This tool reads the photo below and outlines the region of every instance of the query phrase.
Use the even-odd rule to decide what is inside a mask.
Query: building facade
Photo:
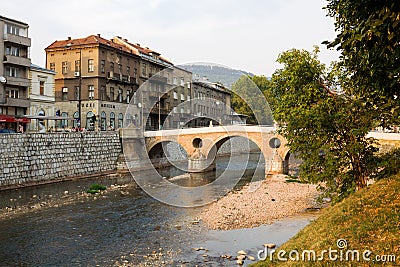
[[[40,119],[40,117],[46,118],[50,118],[55,116],[55,77],[56,73],[54,71],[32,64],[29,72],[30,86],[28,92],[28,98],[30,101],[30,106],[28,114],[32,119],[30,124],[28,130],[33,131],[37,131],[42,132],[46,131],[49,127],[55,128],[56,124],[54,119]],[[61,120],[59,123],[63,123]]]
[[[192,111],[193,117],[188,127],[201,127],[213,125],[225,125],[232,124],[231,97],[230,91],[224,86],[222,84],[209,82],[210,81],[203,79],[205,80],[196,80],[192,82],[193,92]]]
[[[147,47],[143,47],[136,43],[132,43],[127,40],[120,37],[114,37],[112,40],[116,43],[123,45],[141,58],[140,62],[139,77],[140,90],[135,94],[135,98],[131,109],[134,117],[137,118],[141,125],[145,125],[145,130],[174,129],[182,127],[191,115],[190,105],[187,101],[191,99],[191,85],[192,73],[183,69],[176,67],[169,61],[156,52]]]
[[[30,106],[30,102],[28,99],[28,90],[30,83],[28,76],[31,63],[29,52],[31,44],[31,40],[28,36],[28,24],[12,19],[0,16],[0,56],[1,60],[0,69],[0,114],[10,115],[16,117],[26,115]]]
[[[55,92],[56,106],[61,116],[71,117],[75,120],[65,120],[62,127],[84,127],[89,130],[102,130],[115,129],[133,125],[137,127],[144,127],[148,130],[156,130],[165,125],[166,119],[178,102],[174,94],[166,91],[178,78],[186,84],[179,89],[180,99],[189,99],[191,94],[190,86],[186,85],[191,79],[191,73],[184,70],[175,71],[172,63],[165,59],[160,54],[147,47],[143,47],[136,43],[131,43],[127,40],[120,37],[115,37],[110,40],[103,38],[99,35],[91,35],[85,38],[75,39],[69,38],[65,40],[56,41],[46,48],[46,64],[47,68],[57,73],[55,77]],[[169,121],[168,127],[180,126],[180,121]],[[186,73],[186,77],[180,74],[180,71]],[[132,107],[127,114],[128,106]],[[179,78],[173,73],[179,73]],[[186,108],[185,113],[191,113]]]
[[[46,48],[46,66],[57,73],[55,77],[55,92],[56,108],[61,116],[72,117],[74,120],[65,120],[62,126],[66,128],[84,127],[89,130],[102,130],[122,128],[126,107],[139,86],[139,67],[140,57],[134,54],[128,49],[123,46],[103,38],[99,35],[91,35],[85,38],[56,41]]]

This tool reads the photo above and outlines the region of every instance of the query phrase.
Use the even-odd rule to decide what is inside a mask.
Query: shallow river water
[[[279,245],[283,243],[311,221],[315,217],[311,215],[298,216],[255,228],[224,231],[206,229],[197,218],[203,207],[193,208],[180,208],[167,205],[153,199],[137,187],[127,187],[123,193],[118,190],[87,200],[76,201],[70,204],[39,209],[0,220],[0,266],[110,266],[128,264],[135,266],[236,266],[236,261],[220,258],[224,254],[236,256],[237,250],[243,250],[257,259],[257,251],[262,249],[264,243],[275,243]],[[90,184],[101,183],[109,186],[113,184],[133,184],[133,177],[117,177],[97,178],[88,180],[72,181],[0,192],[0,207],[24,205],[44,199],[62,197],[66,194],[72,194],[86,191]],[[258,159],[257,154],[247,166],[240,166],[244,163],[238,155],[234,160],[236,167],[247,168],[251,174]],[[181,175],[175,169],[163,170],[163,175]],[[224,158],[217,161],[217,170],[226,167]],[[248,175],[241,180],[241,184],[246,182]],[[208,250],[194,250],[194,248],[203,248]],[[215,176],[215,172],[208,175]],[[245,265],[251,262],[246,261]]]

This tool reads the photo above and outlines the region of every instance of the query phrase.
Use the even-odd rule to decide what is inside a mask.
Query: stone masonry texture
[[[0,134],[0,188],[5,187],[29,184],[35,184],[68,178],[99,173],[116,169],[116,162],[118,157],[121,153],[121,144],[118,132],[91,132],[81,133],[38,133],[16,134]]]

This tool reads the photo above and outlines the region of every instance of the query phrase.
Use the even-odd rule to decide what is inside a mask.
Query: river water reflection
[[[270,225],[249,229],[226,231],[209,231],[196,220],[202,208],[181,208],[169,206],[153,199],[137,188],[131,186],[124,195],[118,191],[112,192],[100,197],[63,206],[39,209],[34,211],[0,220],[0,266],[112,266],[118,263],[128,262],[134,266],[141,266],[146,263],[150,266],[159,266],[163,263],[169,266],[235,266],[235,261],[222,260],[219,256],[223,254],[235,254],[240,248],[255,256],[264,243],[274,242],[280,245],[310,221],[310,216],[284,220]],[[131,176],[120,178],[100,178],[88,180],[73,181],[16,190],[4,191],[0,193],[1,207],[25,204],[38,199],[61,197],[67,190],[69,194],[86,191],[90,184],[97,182],[108,185],[134,183]],[[247,174],[254,172],[259,155],[252,155],[252,161],[244,167],[240,155],[234,158],[235,166],[249,169]],[[162,173],[167,177],[176,178],[179,174],[177,170],[169,169]],[[225,168],[227,159],[219,159],[217,163],[217,171]],[[194,182],[181,177],[174,181],[183,185]],[[192,250],[196,247],[208,248],[207,257],[203,257],[204,252]],[[247,175],[240,183],[244,183],[253,175]],[[212,180],[215,174],[210,174],[205,180]],[[198,179],[196,183],[204,183],[204,179]],[[232,170],[233,176],[236,170]]]

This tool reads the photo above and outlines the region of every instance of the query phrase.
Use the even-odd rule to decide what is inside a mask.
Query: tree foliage
[[[361,1],[343,0],[328,0],[328,15],[335,19],[335,26],[338,34],[335,40],[331,42],[326,42],[329,47],[336,47],[342,54],[342,61],[347,71],[347,75],[351,76],[352,83],[355,85],[351,94],[360,97],[367,104],[366,107],[375,112],[375,119],[383,126],[393,123],[399,123],[400,102],[400,66],[399,62],[400,58],[400,2],[397,0],[365,0]]]
[[[272,125],[273,123],[272,111],[269,105],[269,101],[267,102],[265,96],[266,92],[269,87],[269,80],[264,76],[257,76],[251,77],[244,75],[233,84],[231,89],[232,93],[232,99],[231,101],[233,110],[239,114],[243,114],[248,116],[247,123],[252,124],[268,125]]]
[[[307,51],[293,49],[280,54],[277,61],[282,64],[283,68],[276,70],[272,77],[272,94],[277,100],[274,107],[274,117],[280,125],[280,133],[286,137],[292,153],[296,153],[303,161],[300,173],[301,177],[312,182],[326,182],[325,193],[341,198],[356,189],[365,186],[370,173],[376,169],[373,141],[365,137],[371,126],[371,113],[365,109],[365,103],[356,98],[337,94],[333,87],[352,86],[346,75],[342,75],[342,68],[338,65],[329,70],[317,58],[318,48],[312,53]]]

